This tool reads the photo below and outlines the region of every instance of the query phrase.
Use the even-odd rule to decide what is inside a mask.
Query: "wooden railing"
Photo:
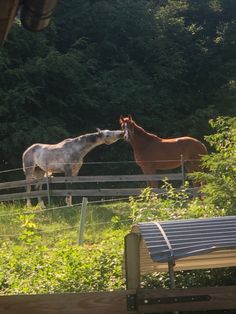
[[[161,313],[181,311],[191,311],[198,312],[210,310],[222,310],[222,314],[228,309],[236,309],[236,286],[227,286],[223,287],[210,287],[198,288],[176,289],[150,289],[126,290],[107,292],[66,293],[62,294],[26,295],[16,295],[0,296],[0,302],[1,314],[58,314],[89,314],[93,313],[100,314],[120,314],[157,313]],[[236,313],[231,310],[230,313]]]
[[[52,197],[64,197],[70,195],[80,197],[94,197],[117,196],[124,196],[139,195],[141,191],[144,187],[136,187],[128,188],[124,187],[114,188],[78,188],[78,185],[84,183],[99,183],[124,182],[122,183],[131,182],[160,181],[167,179],[170,181],[180,181],[179,185],[183,184],[185,179],[182,173],[170,173],[172,174],[142,175],[116,175],[94,176],[59,177],[54,177],[44,178],[40,180],[23,180],[0,183],[0,201],[8,201],[19,200],[27,198],[35,198],[39,196],[51,198]],[[23,187],[25,191],[27,185],[34,186],[38,184],[44,185],[44,189],[40,191],[35,190],[30,192],[22,191]],[[157,193],[165,193],[164,189],[156,188],[152,190]],[[197,194],[197,188],[192,188],[187,191],[192,194]],[[55,188],[55,184],[64,184],[64,187],[59,189]],[[76,188],[72,186],[76,183],[77,184]],[[17,189],[21,189],[21,191],[14,191]],[[3,191],[7,189],[7,193]]]

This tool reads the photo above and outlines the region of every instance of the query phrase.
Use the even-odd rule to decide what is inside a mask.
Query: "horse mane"
[[[135,128],[137,132],[137,133],[142,134],[144,133],[146,136],[149,136],[153,138],[153,137],[156,138],[156,139],[161,141],[161,138],[156,135],[156,134],[148,132],[143,128],[141,126],[137,125],[135,121],[133,120],[130,121]]]

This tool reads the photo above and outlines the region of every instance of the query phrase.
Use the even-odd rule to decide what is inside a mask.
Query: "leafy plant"
[[[193,218],[204,217],[215,215],[214,209],[206,206],[201,199],[197,198],[192,198],[188,192],[189,183],[187,181],[184,187],[180,191],[176,191],[172,184],[165,180],[163,187],[165,190],[165,195],[160,195],[153,193],[150,188],[145,188],[137,199],[130,197],[130,204],[132,213],[131,216],[134,222],[146,221],[161,220],[169,220]]]
[[[210,120],[210,124],[213,129],[215,129],[215,133],[206,137],[206,139],[214,150],[211,154],[204,156],[203,161],[204,161],[204,165],[207,170],[204,172],[194,174],[194,178],[203,182],[203,185],[201,189],[204,195],[204,204],[215,207],[219,212],[223,212],[225,214],[235,214],[236,210],[236,197],[235,199],[236,191],[236,148],[236,118],[224,117],[219,117],[214,120]]]
[[[35,215],[33,214],[29,214],[25,215],[23,214],[19,216],[19,219],[21,223],[21,230],[20,234],[18,238],[27,244],[32,244],[36,241],[41,237],[38,231],[39,231],[37,226],[35,222],[33,221],[35,217]]]

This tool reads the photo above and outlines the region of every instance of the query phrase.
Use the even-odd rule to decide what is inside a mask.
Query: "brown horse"
[[[201,156],[207,154],[207,150],[204,144],[192,137],[182,137],[167,139],[160,138],[156,135],[147,132],[141,127],[137,125],[130,115],[127,117],[120,116],[120,124],[123,131],[124,129],[124,139],[130,142],[133,149],[135,161],[140,167],[145,175],[155,174],[157,170],[175,169],[181,166],[181,155],[187,172],[199,171],[201,164]],[[156,187],[155,182],[149,182],[150,187]]]

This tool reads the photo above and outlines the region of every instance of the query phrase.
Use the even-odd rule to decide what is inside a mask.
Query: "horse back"
[[[181,137],[177,139],[181,148],[181,151],[183,151],[183,153],[189,156],[198,156],[208,154],[206,146],[200,141],[199,140],[192,137]]]
[[[198,159],[200,155],[204,155],[207,154],[207,150],[204,144],[198,140],[194,138],[190,137],[184,137],[165,139],[160,139],[156,140],[154,137],[144,143],[146,145],[138,146],[133,146],[136,161],[139,160],[169,160],[171,159],[176,160],[180,159],[181,155],[188,159],[193,159],[197,158]]]

